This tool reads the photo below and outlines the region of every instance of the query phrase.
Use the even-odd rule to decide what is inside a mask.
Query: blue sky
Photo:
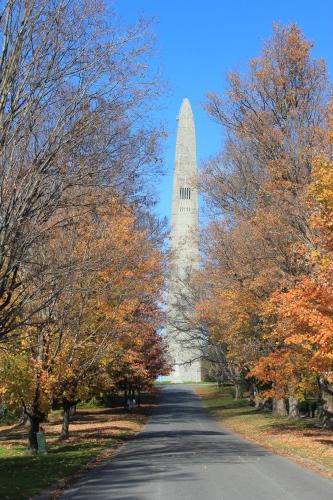
[[[188,97],[191,101],[196,123],[198,163],[200,164],[219,149],[223,137],[221,129],[211,121],[202,107],[207,91],[224,92],[227,71],[231,69],[245,70],[249,59],[259,54],[263,41],[272,35],[272,22],[290,23],[295,21],[303,30],[308,38],[315,43],[313,53],[315,57],[322,57],[326,59],[331,76],[333,69],[333,0],[235,0],[115,0],[116,11],[126,22],[133,23],[141,14],[156,18],[155,30],[158,50],[152,64],[161,68],[170,90],[164,100],[160,118],[169,136],[165,144],[164,157],[166,175],[160,185],[159,193],[160,201],[157,207],[158,215],[169,217],[171,204],[172,174],[176,134],[176,118],[183,97]]]

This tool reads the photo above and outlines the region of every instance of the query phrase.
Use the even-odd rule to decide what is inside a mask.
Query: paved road
[[[114,459],[90,473],[71,488],[62,498],[66,499],[85,500],[91,499],[132,500],[313,500],[333,500],[333,481],[328,480],[288,460],[270,453],[264,449],[241,439],[220,427],[208,413],[199,399],[188,386],[165,386],[162,392],[160,404],[144,431],[126,445]]]

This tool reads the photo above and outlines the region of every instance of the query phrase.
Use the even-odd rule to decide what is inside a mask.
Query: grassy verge
[[[314,419],[303,418],[298,420],[291,420],[286,417],[274,417],[268,412],[257,411],[249,405],[247,400],[234,401],[228,390],[218,391],[216,387],[195,387],[196,392],[203,398],[204,402],[211,412],[223,426],[243,436],[247,439],[257,443],[277,453],[288,457],[321,473],[327,477],[333,478],[333,433],[320,428]]]
[[[69,483],[69,478],[79,471],[86,470],[95,466],[101,461],[111,456],[124,441],[138,432],[145,424],[153,404],[153,400],[144,404],[131,415],[120,407],[79,409],[70,426],[71,437],[65,442],[58,441],[61,421],[59,412],[51,415],[50,422],[44,426],[49,451],[48,455],[32,457],[26,454],[26,436],[27,430],[23,427],[18,428],[14,426],[0,426],[0,499],[26,499],[42,491],[61,480],[58,485],[60,489]]]

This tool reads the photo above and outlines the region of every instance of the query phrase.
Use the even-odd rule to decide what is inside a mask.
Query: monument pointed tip
[[[182,107],[189,107],[191,108],[190,102],[188,98],[186,97],[185,97],[182,102]]]
[[[193,116],[191,105],[189,99],[186,97],[185,97],[182,102],[180,109],[179,116],[179,118]]]

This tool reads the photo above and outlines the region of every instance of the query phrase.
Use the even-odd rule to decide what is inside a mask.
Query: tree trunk
[[[22,412],[17,424],[17,426],[25,426],[29,424],[28,417],[24,410],[22,410]]]
[[[320,406],[319,417],[324,428],[327,429],[333,429],[333,386],[329,382],[324,379],[320,378],[318,382],[320,390],[320,401],[321,405]]]
[[[33,454],[36,454],[38,451],[37,432],[39,432],[39,428],[40,426],[41,420],[40,416],[39,416],[31,414],[27,415],[29,423],[28,442],[28,451]]]
[[[299,406],[297,398],[291,396],[288,398],[289,404],[289,410],[288,417],[292,419],[298,419],[300,416]]]
[[[24,401],[22,401],[23,406],[23,410],[27,418],[29,424],[28,439],[28,444],[27,448],[30,453],[34,454],[38,452],[37,432],[39,432],[41,422],[45,419],[45,415],[40,409],[40,388],[37,384],[33,404],[27,407]]]
[[[263,402],[258,395],[255,398],[255,404],[254,406],[256,410],[260,410],[263,409]]]
[[[278,417],[287,416],[288,414],[285,400],[283,399],[278,399],[274,398],[273,401],[273,408],[272,415]]]
[[[69,431],[70,415],[72,404],[68,400],[64,399],[63,400],[63,416],[61,432],[60,437],[62,439],[68,439],[69,435]]]
[[[254,394],[254,405],[255,409],[259,410],[263,408],[263,402],[260,397],[258,388],[255,385]]]
[[[249,401],[251,406],[254,406],[255,404],[255,399],[256,389],[253,383],[250,383],[250,388]]]
[[[74,416],[76,415],[76,411],[77,409],[76,404],[72,404],[74,405],[71,405],[70,410],[70,416]]]
[[[234,398],[235,400],[239,400],[243,398],[243,392],[242,385],[238,383],[237,382],[234,386]]]

